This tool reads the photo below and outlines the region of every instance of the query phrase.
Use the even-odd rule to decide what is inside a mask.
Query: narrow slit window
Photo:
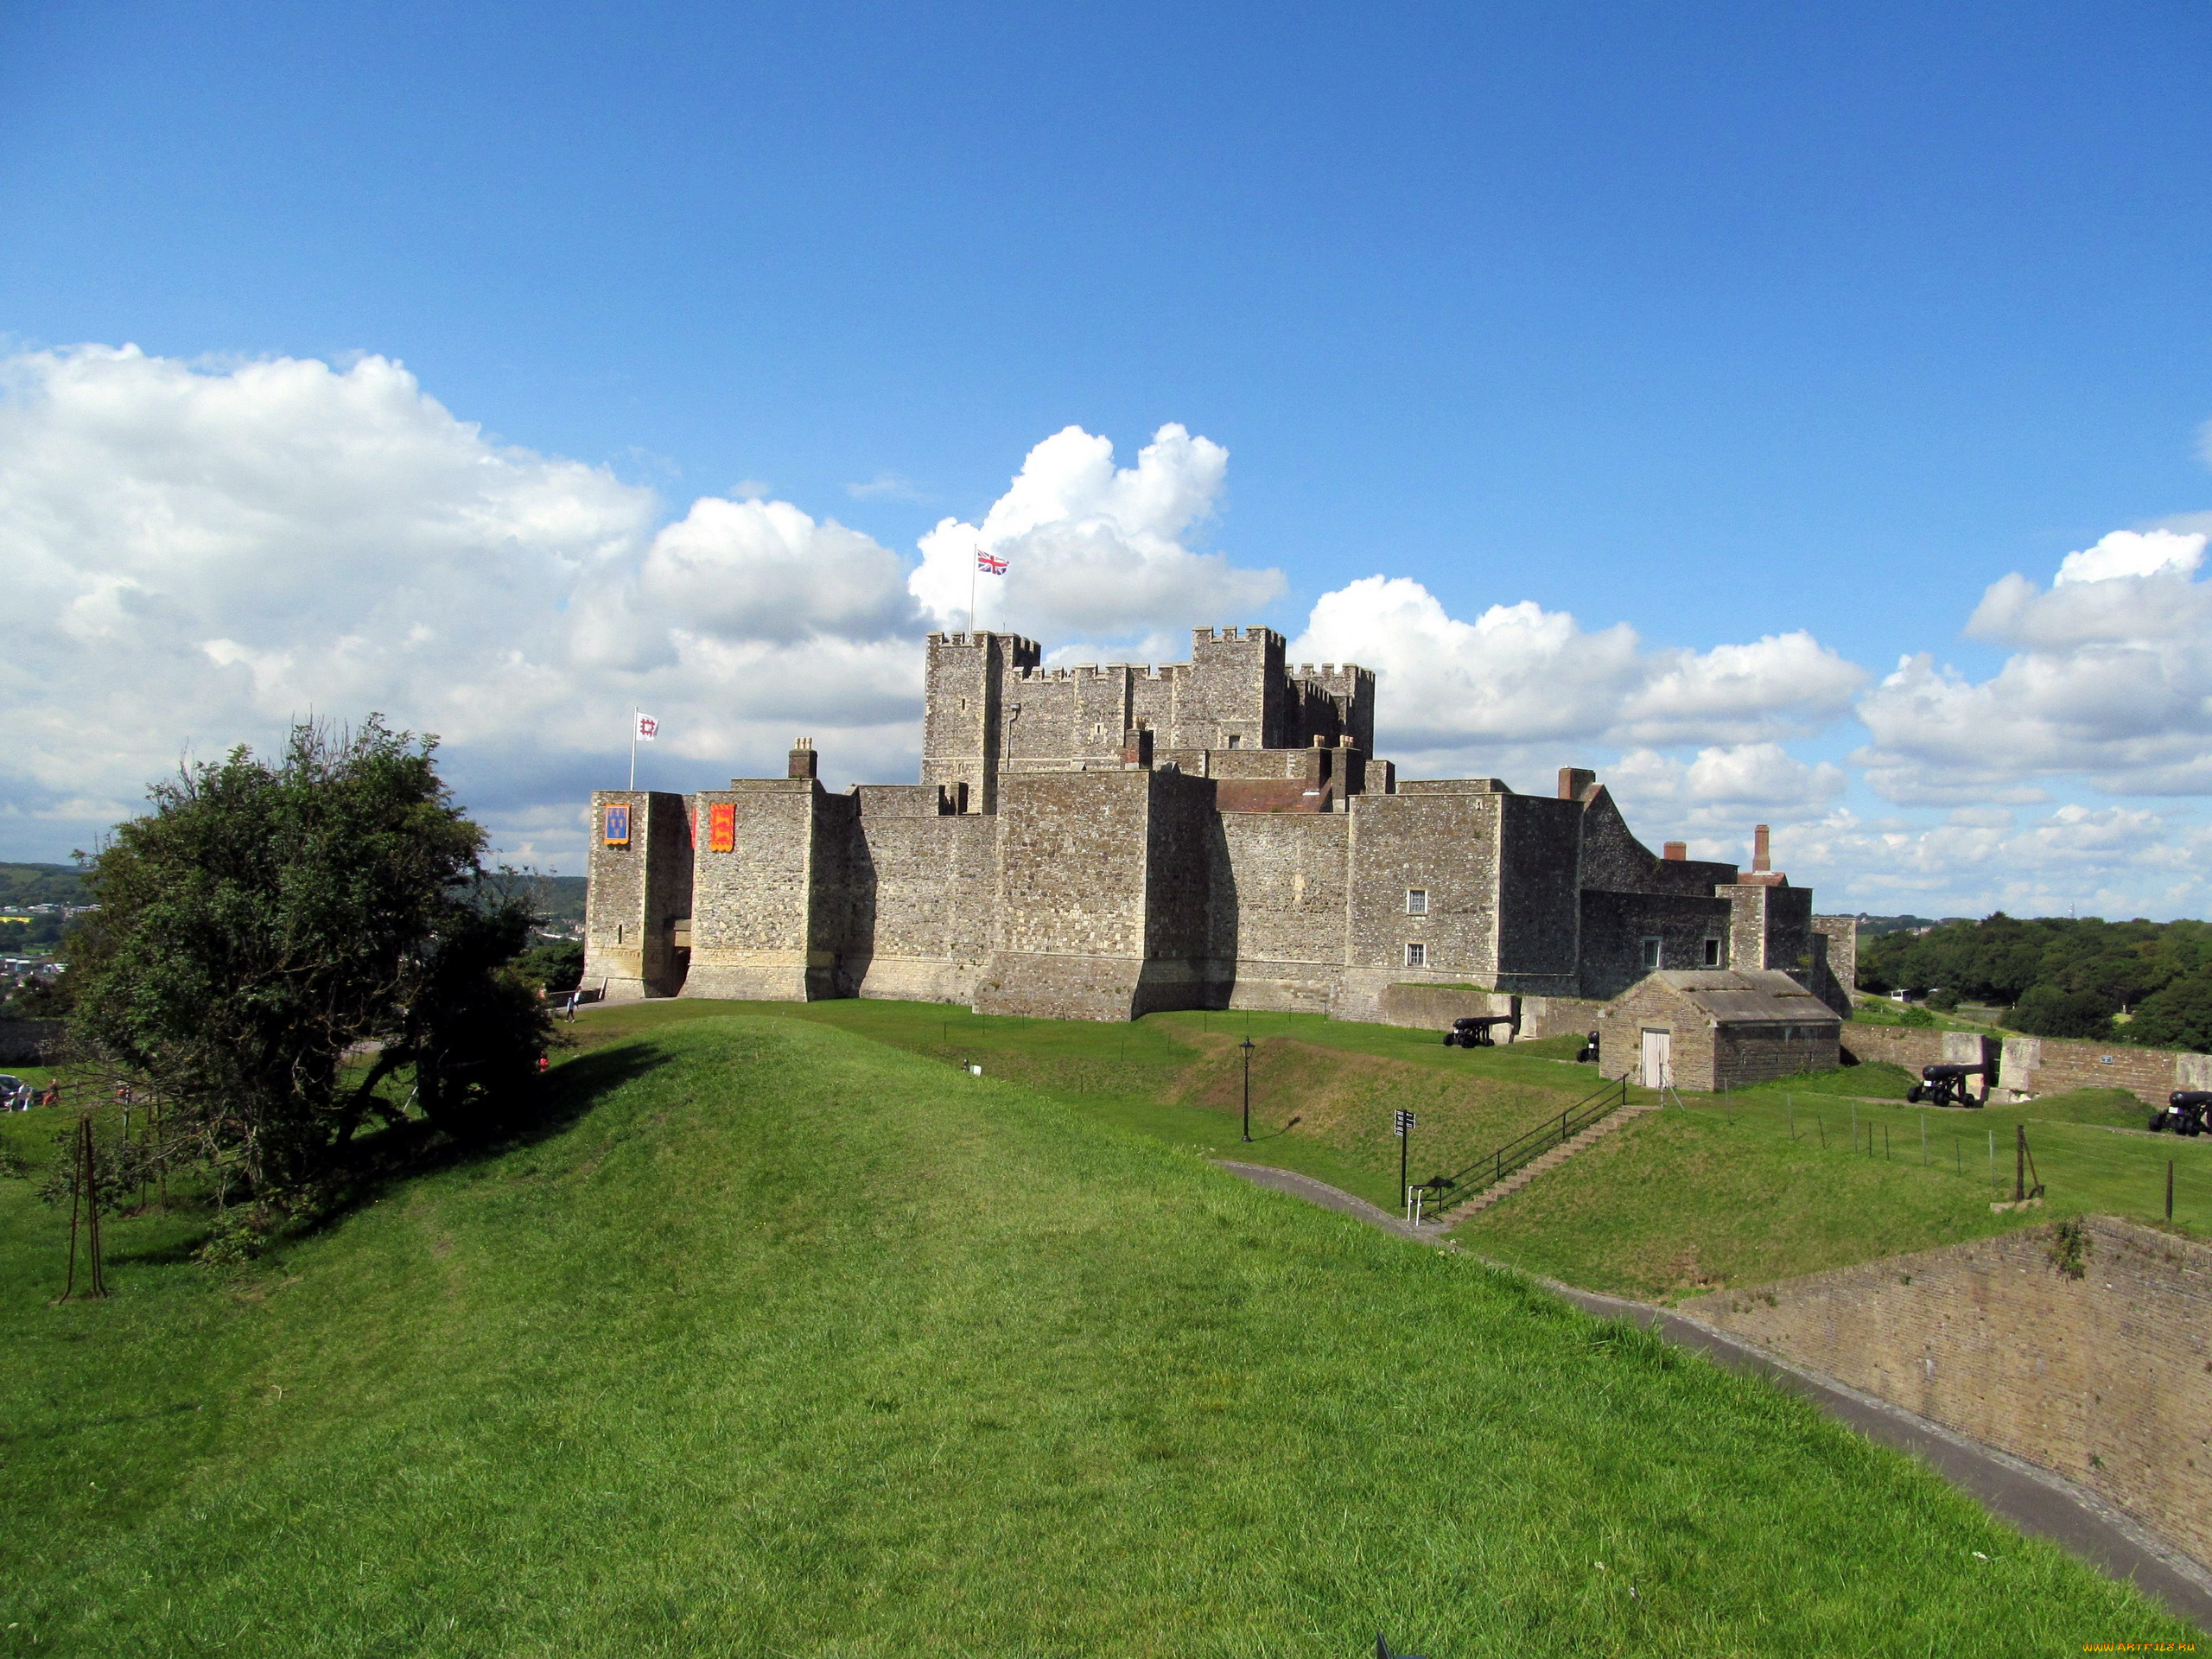
[[[1657,937],[1646,937],[1640,941],[1642,965],[1648,970],[1658,970],[1662,965],[1662,939]]]
[[[1709,967],[1719,967],[1721,960],[1721,940],[1716,937],[1709,937],[1704,940],[1704,963]]]
[[[1427,967],[1427,948],[1424,943],[1410,942],[1405,944],[1405,966],[1411,968]]]
[[[1424,889],[1408,889],[1406,896],[1406,912],[1412,916],[1425,916],[1428,911],[1428,892]]]

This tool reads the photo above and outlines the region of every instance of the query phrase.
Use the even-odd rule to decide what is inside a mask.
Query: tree
[[[2009,1020],[2018,1030],[2033,1035],[2096,1040],[2110,1039],[2111,1032],[2108,1007],[2104,999],[2093,993],[2066,991],[2049,984],[2037,984],[2028,990],[2013,1007]]]
[[[575,989],[582,978],[584,963],[584,950],[580,941],[549,938],[524,952],[517,961],[517,968],[550,994],[559,995]]]
[[[2202,1052],[2212,1052],[2212,972],[2202,971],[2176,979],[2143,1001],[2126,1029],[2131,1041],[2179,1048]]]
[[[281,762],[264,761],[243,747],[150,788],[151,813],[123,823],[86,871],[99,925],[71,938],[72,1023],[79,1038],[143,1075],[197,1125],[201,1154],[223,1190],[285,1203],[314,1186],[366,1117],[404,1115],[379,1092],[388,1080],[411,1081],[424,1112],[452,1128],[489,1121],[512,1108],[530,1086],[549,1030],[532,989],[506,964],[526,941],[532,917],[518,885],[489,874],[480,862],[486,836],[453,803],[433,764],[434,741],[390,732],[375,716],[350,734],[315,722],[294,727]],[[347,1071],[373,1052],[365,1077]]]

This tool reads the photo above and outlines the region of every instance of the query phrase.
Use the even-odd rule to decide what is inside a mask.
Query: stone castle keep
[[[1407,780],[1372,754],[1375,675],[1352,664],[1290,667],[1280,633],[1252,627],[1196,630],[1190,663],[1044,670],[1035,641],[991,631],[930,636],[921,783],[823,790],[807,739],[791,751],[787,774],[693,794],[612,791],[594,793],[584,987],[613,999],[673,995],[784,1001],[858,996],[971,1003],[977,1012],[1120,1020],[1178,1007],[1289,1009],[1373,1020],[1392,987],[1442,984],[1516,998],[1607,999],[1658,968],[1778,968],[1822,990],[1830,928],[1812,918],[1810,892],[1766,869],[1763,835],[1754,871],[1646,849],[1591,772],[1562,769],[1555,798],[1517,794],[1497,779]]]

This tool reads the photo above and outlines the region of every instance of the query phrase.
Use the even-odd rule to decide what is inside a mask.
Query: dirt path
[[[1753,1374],[1809,1400],[1831,1418],[1875,1442],[1913,1455],[2000,1519],[2029,1535],[2045,1537],[2109,1577],[2130,1582],[2201,1630],[2212,1633],[2212,1574],[2087,1491],[2054,1474],[1833,1379],[1797,1367],[1672,1310],[1538,1279],[1549,1289],[1599,1318],[1623,1318],[1702,1353],[1731,1370]],[[1215,1160],[1220,1166],[1262,1185],[1338,1211],[1401,1237],[1458,1251],[1442,1225],[1425,1224],[1417,1230],[1363,1199],[1301,1174],[1228,1160]]]

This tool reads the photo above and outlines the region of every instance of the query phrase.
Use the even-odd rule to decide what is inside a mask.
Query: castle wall
[[[1123,733],[1130,722],[1130,673],[1125,665],[1033,671],[1008,675],[1001,687],[1002,753],[1007,766],[1016,769],[1043,764],[1061,770],[1084,762],[1101,766],[1118,763]]]
[[[1707,967],[1704,942],[1715,937],[1723,940],[1719,967],[1758,968],[1760,961],[1731,958],[1726,939],[1732,913],[1727,901],[1707,895],[1614,892],[1586,888],[1579,894],[1580,995],[1597,1001],[1618,996],[1652,971],[1642,942],[1655,936],[1661,941],[1660,967],[1669,970]]]
[[[1339,1019],[1374,1020],[1382,988],[1395,982],[1465,982],[1491,988],[1497,971],[1497,905],[1502,794],[1483,792],[1357,796],[1348,803],[1351,830],[1344,969],[1333,1011]],[[1416,916],[1408,912],[1408,889],[1427,892],[1427,913]],[[1419,968],[1407,965],[1406,946],[1414,942],[1425,946],[1426,963]]]
[[[1745,969],[1765,968],[1807,976],[1812,966],[1812,890],[1748,881],[1719,889],[1732,903],[1729,965]]]
[[[823,993],[834,957],[815,938],[816,818],[822,791],[813,779],[737,780],[728,791],[703,791],[695,798],[702,824],[693,886],[691,963],[683,994],[691,996],[747,1000],[802,1001]],[[735,822],[734,847],[728,852],[713,851],[704,831],[713,805],[729,804]]]
[[[1496,798],[1500,820],[1497,888],[1498,917],[1495,985],[1498,990],[1551,996],[1574,995],[1578,988],[1580,932],[1578,900],[1580,808],[1576,803],[1532,796],[1501,795]]]
[[[932,633],[927,646],[922,783],[966,789],[967,810],[987,813],[995,810],[1002,718],[1001,701],[1007,674],[1035,665],[1040,657],[1037,643],[1021,637],[984,631],[972,633]]]
[[[683,960],[675,944],[674,925],[690,912],[693,898],[688,797],[662,791],[594,791],[592,800],[583,986],[614,1001],[675,995],[684,982]],[[632,827],[627,844],[609,846],[605,839],[607,808],[626,806]]]
[[[1216,877],[1213,898],[1218,952],[1235,960],[1235,982],[1230,1007],[1326,1013],[1344,965],[1350,819],[1346,815],[1224,813],[1220,818],[1224,868]]]
[[[1272,630],[1258,627],[1194,630],[1192,665],[1179,702],[1183,737],[1171,747],[1189,747],[1192,727],[1204,734],[1196,747],[1244,749],[1286,747],[1284,713],[1288,689],[1283,665],[1284,639]]]
[[[1153,785],[1166,774],[1140,771],[1011,774],[1003,780],[995,948],[976,984],[975,1007],[983,1013],[1111,1020],[1135,1018],[1146,947],[1147,915],[1146,881]]]
[[[850,964],[859,996],[893,1000],[963,1002],[972,999],[979,970],[990,954],[1000,819],[981,815],[873,815],[863,791],[852,862],[855,914],[867,924],[856,931]]]

